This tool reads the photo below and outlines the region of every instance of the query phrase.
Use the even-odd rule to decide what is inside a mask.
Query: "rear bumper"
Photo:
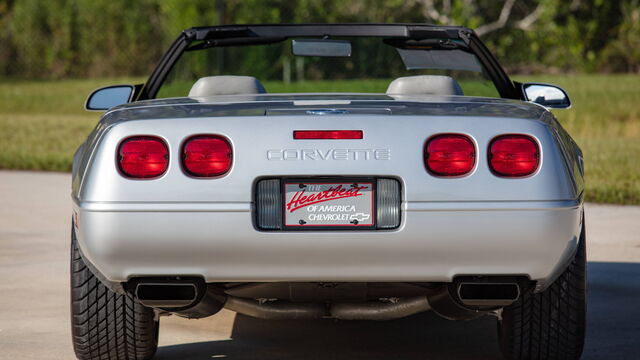
[[[457,275],[524,275],[538,282],[538,289],[543,288],[563,270],[575,251],[580,230],[582,203],[575,201],[472,202],[405,202],[402,206],[402,223],[398,229],[387,231],[260,232],[254,228],[250,203],[108,203],[74,202],[74,210],[77,216],[76,232],[80,248],[85,258],[108,281],[121,282],[135,276],[179,275],[202,276],[208,282],[323,281],[391,282],[396,281],[449,282]]]

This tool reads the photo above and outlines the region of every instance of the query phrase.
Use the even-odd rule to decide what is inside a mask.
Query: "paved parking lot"
[[[162,319],[157,359],[359,359],[487,359],[500,358],[496,342],[495,319],[487,317],[467,322],[449,322],[429,313],[390,322],[306,321],[262,321],[225,311],[202,320],[186,320],[174,316]],[[68,272],[70,213],[70,178],[69,174],[0,171],[0,359],[73,359],[70,337],[68,293]],[[640,346],[640,207],[607,206],[587,204],[589,311],[585,359],[637,359]]]

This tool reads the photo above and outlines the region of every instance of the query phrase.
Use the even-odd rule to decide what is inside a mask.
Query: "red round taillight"
[[[183,155],[183,165],[186,172],[193,176],[200,177],[213,177],[223,175],[229,171],[232,163],[232,150],[229,141],[224,137],[217,135],[198,135],[188,139],[183,146],[182,157]]]
[[[428,171],[439,176],[459,176],[467,174],[472,171],[475,164],[476,153],[474,145],[470,138],[464,135],[456,134],[442,134],[433,137],[426,143],[424,154],[424,160]]]
[[[152,136],[135,136],[124,140],[120,145],[118,151],[118,162],[121,173],[128,177],[141,179],[158,177],[166,172],[169,160],[168,147],[162,139]]]
[[[532,137],[525,135],[503,135],[493,139],[489,146],[489,162],[491,170],[497,175],[507,177],[520,177],[527,176],[535,172],[539,166],[540,154],[538,146],[536,142]]]

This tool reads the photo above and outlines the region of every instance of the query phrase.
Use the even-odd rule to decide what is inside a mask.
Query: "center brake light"
[[[363,130],[295,130],[293,134],[294,139],[300,140],[319,139],[328,139],[332,140],[345,139],[363,139]]]
[[[428,171],[438,176],[448,177],[465,175],[472,171],[475,165],[476,153],[474,144],[468,136],[460,134],[442,134],[431,137],[425,146],[424,157],[425,165]]]
[[[232,162],[232,149],[230,143],[225,137],[218,135],[196,135],[186,140],[183,146],[182,152],[183,166],[186,172],[191,175],[197,177],[214,177],[223,175],[230,170]]]
[[[118,162],[119,168],[122,174],[129,178],[146,179],[157,177],[165,173],[168,167],[169,157],[167,144],[161,138],[153,136],[136,136],[125,139],[120,145],[118,149]]]

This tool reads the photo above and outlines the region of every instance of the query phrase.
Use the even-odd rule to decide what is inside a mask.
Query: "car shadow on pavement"
[[[160,347],[155,359],[213,359],[217,358],[236,359],[413,359],[499,359],[495,318],[487,316],[473,321],[449,321],[429,312],[404,319],[383,322],[322,320],[318,321],[266,321],[239,315],[235,319],[231,339]],[[640,263],[591,262],[588,266],[588,325],[584,359],[628,358],[636,356],[640,345]]]

